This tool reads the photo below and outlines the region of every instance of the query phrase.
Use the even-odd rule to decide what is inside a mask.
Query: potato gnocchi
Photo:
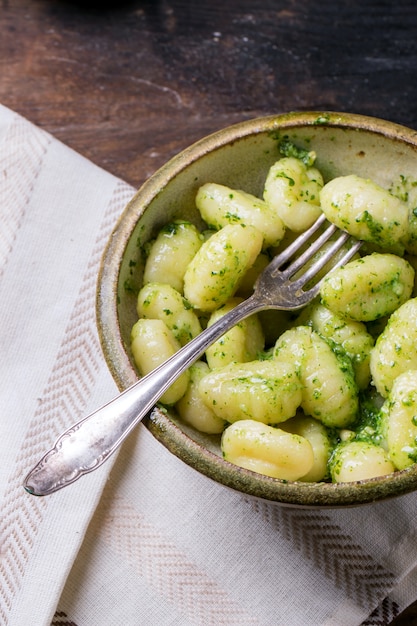
[[[219,417],[230,423],[240,420],[249,418],[259,422],[270,424],[276,424],[284,421],[294,416],[302,400],[302,385],[293,363],[281,362],[274,360],[261,361],[257,360],[246,363],[233,363],[221,368],[212,371],[200,381],[199,390],[205,404]]]
[[[263,238],[261,233],[255,226],[239,224],[227,224],[205,241],[189,264],[184,276],[184,296],[193,308],[210,312],[226,303],[228,299],[234,295],[246,271],[252,266],[261,250],[263,243]]]
[[[417,369],[417,298],[412,298],[400,307],[390,316],[384,329],[377,339],[374,349],[371,351],[370,368],[373,382],[380,395],[385,398],[390,392],[396,378],[401,374],[409,370]]]
[[[131,348],[134,359],[141,375],[146,375],[160,365],[169,358],[180,348],[180,344],[163,320],[155,319],[139,319],[132,328],[131,338],[132,338]],[[179,377],[161,397],[161,402],[168,405],[173,405],[183,396],[186,391],[189,381],[190,375],[188,370]]]
[[[275,478],[286,480],[298,480],[312,469],[314,462],[314,453],[310,442],[304,437],[283,430],[279,428],[274,428],[252,420],[241,420],[229,426],[225,430],[222,437],[222,447],[224,458],[235,465]]]
[[[320,193],[321,208],[330,222],[347,231],[357,238],[371,243],[384,249],[400,253],[404,253],[404,247],[401,242],[407,235],[409,220],[409,212],[406,204],[389,192],[372,181],[352,174],[347,176],[340,176],[326,183]]]
[[[359,389],[366,389],[371,381],[370,364],[370,356],[374,343],[373,337],[368,331],[364,323],[346,319],[320,302],[316,302],[307,306],[294,322],[298,325],[308,325],[322,337],[348,356],[352,364],[356,384]]]
[[[395,467],[385,450],[380,446],[370,442],[360,441],[349,441],[342,442],[336,446],[330,461],[330,472],[332,481],[337,483],[344,482],[349,482],[367,479],[390,474],[395,471]]]
[[[415,280],[416,219],[412,208],[405,203],[394,182],[388,190],[370,180],[351,174],[326,181],[314,164],[315,154],[282,142],[281,155],[266,174],[259,197],[213,181],[201,185],[196,194],[196,205],[204,225],[202,229],[183,219],[165,225],[148,246],[142,285],[137,298],[138,321],[132,327],[131,350],[140,376],[152,370],[250,294],[256,278],[278,249],[312,224],[321,212],[340,228],[367,242],[355,259],[334,270],[327,269],[317,298],[300,312],[266,311],[245,319],[207,349],[205,355],[175,382],[161,399],[161,403],[175,408],[181,420],[191,427],[218,438],[224,458],[232,464],[276,479],[306,482],[348,482],[368,479],[408,468],[417,461],[417,304]]]
[[[210,369],[214,369],[225,366],[233,362],[247,362],[256,359],[258,355],[264,348],[265,340],[261,324],[257,315],[252,315],[237,324],[220,338],[207,348],[205,355]],[[221,317],[234,308],[239,303],[243,301],[242,298],[235,297],[230,299],[221,307],[211,314],[207,325],[208,327],[214,323]]]
[[[353,367],[349,359],[344,355],[333,350],[329,344],[317,333],[308,327],[299,327],[287,331],[278,339],[273,352],[274,361],[285,363],[293,361],[297,364],[298,376],[302,385],[302,395],[300,406],[306,415],[314,417],[325,425],[332,428],[343,428],[355,422],[358,409],[358,400],[356,384],[354,380]]]
[[[284,157],[275,163],[269,170],[265,183],[263,197],[267,204],[280,216],[286,227],[295,232],[300,232],[307,229],[317,219],[321,212],[320,203],[320,192],[323,186],[323,178],[320,172],[314,167],[307,165],[295,157]]]
[[[363,322],[368,322],[389,315],[410,298],[414,287],[414,268],[404,259],[392,254],[372,253],[331,271],[323,280],[320,291],[322,303],[345,319]]]
[[[408,468],[417,461],[417,369],[415,370],[407,370],[396,378],[389,395],[381,409],[383,444],[396,468],[401,469]]]
[[[228,224],[234,224],[239,223],[256,227],[262,234],[264,247],[277,246],[283,238],[285,231],[285,226],[279,215],[270,204],[252,195],[240,190],[233,190],[226,186],[213,183],[208,183],[200,187],[196,196],[196,205],[208,226],[217,230]]]
[[[163,283],[149,282],[140,290],[137,300],[137,311],[139,318],[148,319],[159,319],[163,321],[172,332],[181,345],[183,345],[202,331],[199,319],[196,314],[189,306],[180,293],[170,285]]]
[[[159,233],[152,245],[149,252],[144,270],[144,275],[143,280],[144,284],[151,282],[163,283],[167,283],[180,292],[183,290],[183,280],[185,272],[192,259],[203,243],[203,238],[195,225],[187,221],[178,220],[166,225]]]

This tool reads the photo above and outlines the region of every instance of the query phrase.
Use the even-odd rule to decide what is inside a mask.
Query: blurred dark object
[[[208,133],[243,119],[292,110],[324,109],[356,112],[383,118],[417,128],[417,84],[415,80],[417,61],[417,13],[411,0],[393,5],[388,1],[324,0],[319,5],[310,1],[254,0],[211,0],[208,4],[191,0],[112,0],[108,2],[87,0],[3,0],[0,16],[2,31],[0,42],[0,102],[24,115],[100,165],[137,186],[171,156]]]

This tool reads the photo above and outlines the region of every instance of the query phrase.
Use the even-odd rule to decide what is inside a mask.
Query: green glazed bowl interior
[[[177,155],[150,178],[135,195],[121,216],[110,238],[102,259],[97,288],[97,317],[99,333],[105,358],[119,389],[124,390],[138,380],[138,376],[129,347],[131,326],[136,322],[136,296],[141,285],[144,262],[143,246],[155,236],[162,226],[173,219],[185,218],[201,226],[194,200],[198,187],[207,182],[217,182],[258,195],[262,194],[264,181],[269,168],[279,157],[278,144],[285,136],[296,144],[317,152],[316,164],[326,179],[353,173],[373,180],[386,188],[400,183],[403,176],[417,181],[417,132],[383,120],[353,114],[326,112],[302,112],[260,118],[235,125],[208,136]],[[377,501],[411,492],[417,487],[417,466],[383,477],[358,482],[337,484],[289,482],[271,478],[231,465],[220,456],[219,437],[205,435],[182,423],[174,411],[155,408],[144,422],[155,437],[175,455],[198,471],[224,485],[245,494],[286,505],[310,507],[328,507],[351,506]]]

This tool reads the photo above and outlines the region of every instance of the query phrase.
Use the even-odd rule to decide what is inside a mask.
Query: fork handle
[[[100,467],[115,451],[135,426],[147,415],[167,389],[184,371],[204,353],[207,348],[237,323],[261,308],[256,298],[252,295],[218,320],[183,347],[164,363],[120,394],[111,401],[72,426],[60,435],[52,449],[48,451],[26,477],[24,487],[32,495],[48,495],[74,482],[83,475]]]

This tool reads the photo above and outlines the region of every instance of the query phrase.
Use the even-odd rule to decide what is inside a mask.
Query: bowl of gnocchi
[[[289,506],[320,507],[357,506],[405,494],[417,489],[417,293],[415,275],[417,267],[417,132],[387,121],[354,114],[314,111],[263,117],[228,127],[200,140],[169,161],[140,188],[121,215],[104,252],[98,279],[97,316],[100,339],[108,366],[121,392],[148,374],[249,297],[259,276],[272,260],[323,215],[323,228],[330,223],[351,236],[314,279],[315,296],[291,311],[268,308],[248,316],[218,338],[170,385],[143,423],[164,446],[197,471],[240,493]],[[340,256],[357,240],[363,243],[344,263]],[[306,264],[314,262],[332,242],[331,237]]]

